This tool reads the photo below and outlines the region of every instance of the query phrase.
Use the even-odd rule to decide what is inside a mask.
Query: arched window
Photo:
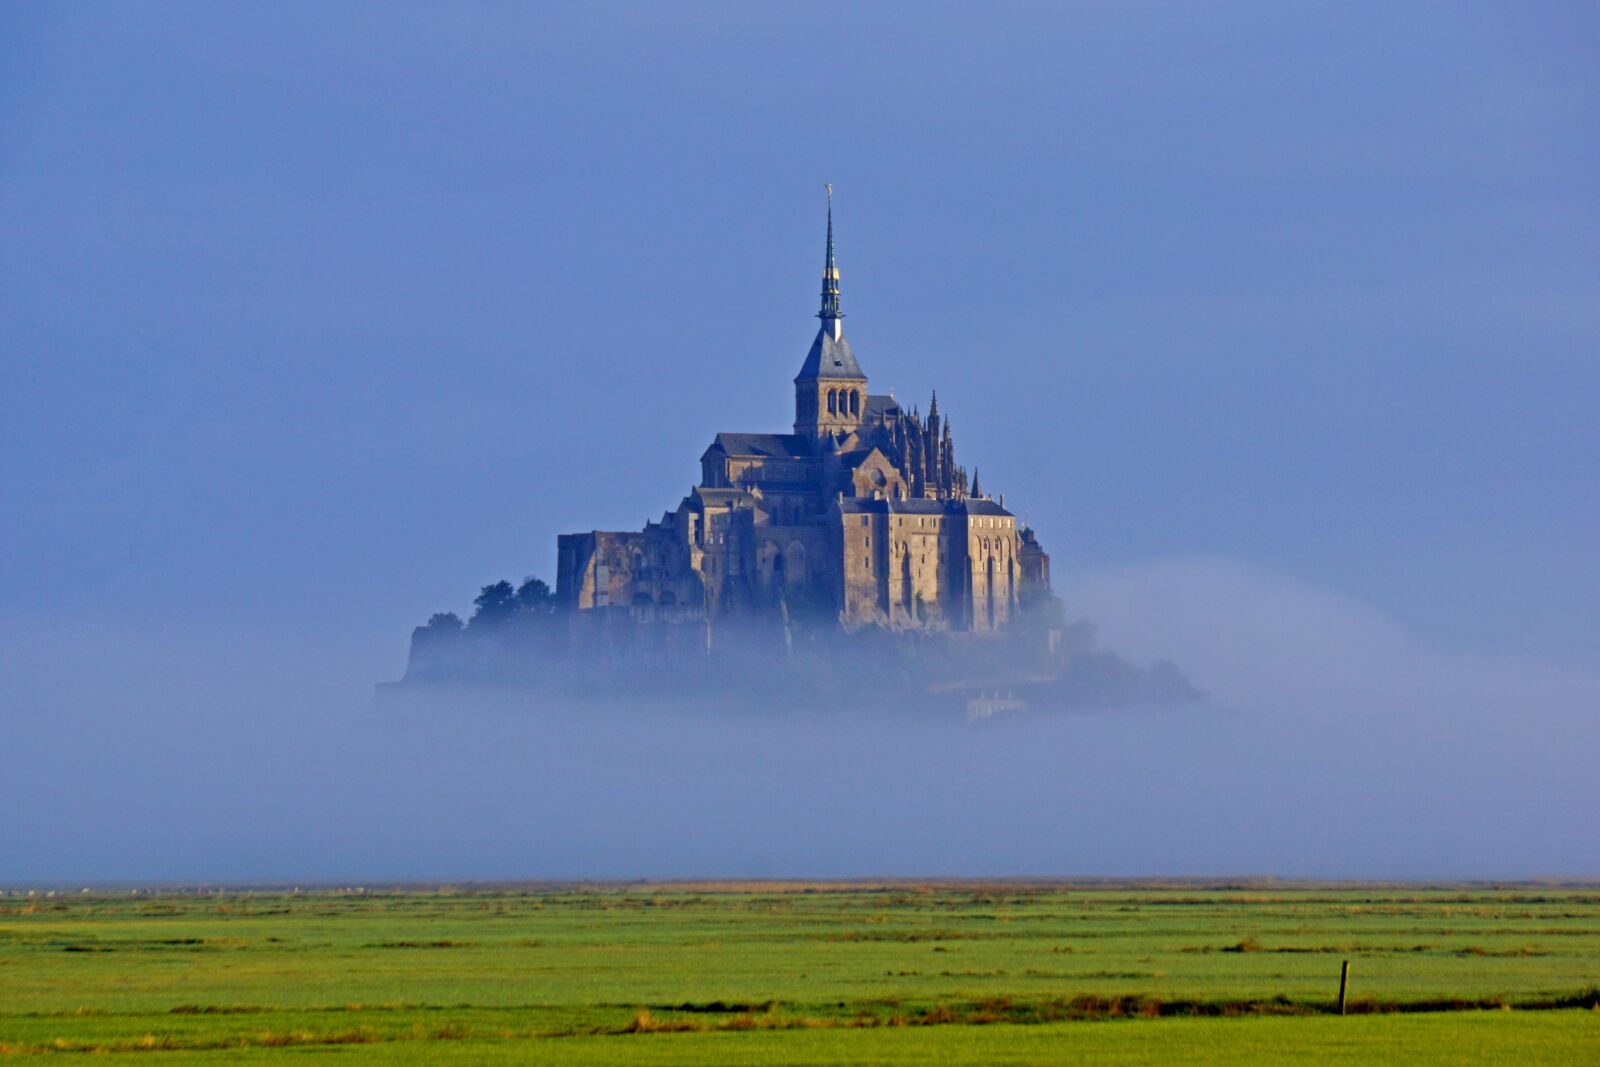
[[[835,390],[830,389],[827,394],[827,407],[830,415],[837,413],[837,395]]]
[[[849,395],[850,399],[850,412],[852,416],[859,415],[859,392],[851,391]]]

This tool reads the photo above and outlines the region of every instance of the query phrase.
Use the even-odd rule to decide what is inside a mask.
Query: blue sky
[[[557,532],[637,526],[676,504],[715,431],[784,429],[792,417],[790,381],[811,339],[822,248],[823,182],[834,183],[846,329],[873,384],[922,402],[937,387],[964,462],[1040,530],[1063,589],[1129,648],[1182,658],[1211,690],[1227,689],[1196,637],[1246,595],[1210,583],[1221,572],[1349,604],[1433,655],[1520,661],[1590,679],[1600,673],[1600,182],[1600,18],[1591,4],[825,5],[419,5],[11,4],[0,8],[0,485],[0,625],[57,642],[6,661],[17,691],[51,695],[50,670],[121,677],[87,648],[131,632],[172,634],[164,655],[181,662],[190,633],[260,651],[262,674],[294,673],[309,641],[321,672],[355,688],[400,673],[408,628],[499,577],[552,576]],[[1107,576],[1170,574],[1190,560],[1185,607]]]

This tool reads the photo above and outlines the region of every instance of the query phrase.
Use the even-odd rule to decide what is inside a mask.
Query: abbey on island
[[[1031,532],[958,463],[948,417],[940,414],[936,393],[926,415],[902,407],[892,395],[875,394],[844,333],[830,191],[819,329],[794,381],[795,415],[792,433],[719,433],[701,457],[701,480],[675,509],[639,531],[575,533],[559,536],[556,607],[577,620],[672,624],[801,612],[836,617],[847,631],[873,626],[889,629],[981,633],[1002,629],[1028,591],[1049,589],[1049,559]]]

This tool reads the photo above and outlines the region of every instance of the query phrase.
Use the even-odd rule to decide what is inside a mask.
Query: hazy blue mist
[[[1406,5],[805,6],[789,14],[690,4],[527,10],[497,6],[0,6],[0,881],[737,875],[1270,873],[1339,876],[1597,875],[1600,721],[1600,18],[1592,5]],[[1100,623],[1103,644],[1143,663],[1169,656],[1214,697],[1211,710],[936,725],[823,717],[773,722],[743,707],[672,719],[474,706],[379,713],[370,683],[400,675],[409,628],[495,579],[552,574],[558,531],[636,527],[680,499],[714,431],[782,429],[814,322],[824,181],[835,183],[846,329],[874,385],[921,402],[937,386],[964,461],[1040,530],[1069,611]]]

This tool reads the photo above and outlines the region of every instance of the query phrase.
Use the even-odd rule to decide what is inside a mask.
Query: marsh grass
[[[1591,1018],[1600,1007],[1600,894],[1588,889],[1426,891],[1411,887],[1224,888],[913,885],[764,884],[470,891],[139,896],[91,895],[49,900],[0,898],[0,1050],[9,1054],[160,1053],[152,1062],[232,1050],[257,1057],[341,1045],[360,1058],[425,1043],[435,1050],[612,1039],[659,1035],[650,1045],[733,1039],[811,1041],[800,1034],[925,1031],[945,1035],[943,1048],[966,1047],[963,1035],[1112,1020],[1136,1033],[1186,1020],[1310,1021],[1331,1016],[1340,958],[1356,958],[1350,1013],[1370,1017],[1581,1012]]]

